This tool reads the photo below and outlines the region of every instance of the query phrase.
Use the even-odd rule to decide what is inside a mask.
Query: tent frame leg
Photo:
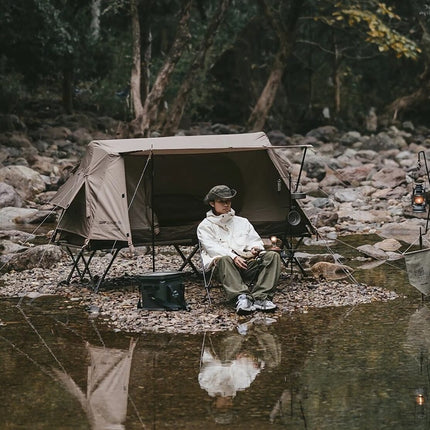
[[[97,250],[93,250],[89,251],[84,248],[79,248],[78,252],[74,254],[70,246],[63,245],[71,258],[73,263],[67,278],[63,283],[69,285],[72,277],[76,270],[80,280],[82,282],[86,274],[88,274],[92,283],[94,292],[98,292],[121,248],[117,248],[116,247],[110,260],[101,277],[96,276],[91,273],[90,266],[92,260]],[[190,266],[194,274],[200,276],[201,273],[192,261],[192,259],[199,250],[199,244],[194,245],[189,255],[185,255],[178,244],[173,245],[183,261],[183,262],[178,270],[183,271],[186,266]],[[78,264],[83,263],[83,268],[80,268]],[[86,259],[85,255],[86,250],[89,254]]]
[[[104,281],[110,269],[120,250],[120,248],[115,249],[111,258],[101,277],[93,276],[90,269],[90,265],[93,258],[97,250],[91,250],[87,259],[85,256],[85,248],[80,248],[78,253],[74,254],[69,246],[64,246],[72,260],[73,264],[71,269],[66,280],[62,281],[68,286],[75,271],[78,273],[79,279],[82,282],[86,274],[88,274],[90,278],[92,284],[92,288],[94,292],[98,292],[100,287]],[[84,266],[82,269],[78,266],[81,260]]]
[[[199,246],[198,244],[194,246],[193,250],[191,252],[188,256],[185,256],[185,255],[177,244],[173,244],[174,247],[181,257],[184,263],[180,266],[179,271],[181,271],[188,265],[189,265],[195,274],[200,275],[200,273],[191,260],[197,252],[199,250]]]
[[[295,263],[299,268],[302,274],[306,277],[307,275],[303,267],[296,257],[295,258],[295,253],[298,248],[301,244],[303,240],[303,237],[300,237],[295,246],[294,245],[292,240],[287,239],[283,240],[284,248],[280,254],[282,262],[287,269],[290,265],[290,274],[293,275],[293,264]]]
[[[70,283],[70,281],[75,271],[77,271],[80,281],[82,281],[87,272],[92,282],[94,282],[94,280],[90,270],[90,264],[92,259],[95,254],[95,250],[90,253],[88,259],[85,258],[84,252],[86,251],[82,247],[75,256],[69,246],[65,246],[65,247],[73,262],[73,264],[68,276],[65,282],[68,286]],[[79,267],[80,260],[82,260],[84,267],[82,273]]]
[[[93,284],[93,291],[96,293],[98,293],[99,289],[112,265],[118,254],[120,250],[120,248],[116,248],[109,263],[100,279],[98,279],[97,284],[94,285],[94,281]]]

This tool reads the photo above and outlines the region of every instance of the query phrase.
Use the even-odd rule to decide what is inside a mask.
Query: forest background
[[[380,125],[410,120],[415,124],[427,125],[430,109],[430,2],[397,0],[381,3],[377,1],[275,0],[1,0],[0,8],[0,114],[54,116],[63,113],[88,112],[121,120],[124,125],[120,133],[122,137],[157,135],[171,135],[198,122],[233,124],[241,131],[280,130],[286,134],[301,133],[325,124],[332,124],[341,129],[375,128],[369,120],[377,114]]]

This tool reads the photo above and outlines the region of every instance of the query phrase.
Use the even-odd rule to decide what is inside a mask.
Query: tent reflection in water
[[[91,362],[88,368],[87,391],[86,395],[82,390],[68,374],[57,369],[53,370],[58,380],[65,386],[68,391],[78,399],[90,422],[92,430],[123,430],[127,412],[128,390],[131,365],[134,349],[137,341],[131,338],[129,349],[127,350],[92,346],[88,343],[86,344],[90,357]]]
[[[407,272],[410,284],[419,290],[422,294],[427,295],[430,293],[430,249],[428,248],[426,249],[420,250],[407,253],[404,253]]]
[[[405,344],[405,347],[415,356],[420,358],[424,354],[426,358],[430,356],[430,309],[426,306],[422,306],[412,314],[409,320]]]
[[[292,164],[285,157],[285,147],[272,146],[264,132],[224,135],[184,136],[93,141],[88,145],[87,150],[80,164],[53,198],[52,203],[63,210],[53,240],[57,244],[81,247],[87,250],[133,247],[139,245],[197,245],[196,227],[205,216],[207,208],[202,202],[207,190],[218,184],[227,184],[239,192],[234,206],[237,213],[249,219],[261,237],[280,236],[286,233],[293,237],[310,236],[313,228],[298,202],[294,201],[294,223],[286,223],[289,212],[293,209],[290,189]],[[309,145],[292,147],[304,152]]]

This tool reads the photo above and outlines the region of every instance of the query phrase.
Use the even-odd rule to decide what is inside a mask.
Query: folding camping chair
[[[200,241],[198,241],[198,249],[200,257],[201,265],[201,271],[204,283],[204,285],[209,304],[212,305],[212,302],[210,293],[210,289],[212,286],[212,281],[214,269],[214,267],[206,271],[204,268],[203,260],[202,249]]]

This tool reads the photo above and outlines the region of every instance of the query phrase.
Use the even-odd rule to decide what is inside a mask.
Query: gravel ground
[[[69,285],[65,285],[58,282],[66,279],[71,267],[70,261],[66,258],[49,270],[37,268],[20,272],[9,272],[0,277],[1,289],[3,296],[36,298],[42,295],[60,295],[66,297],[70,306],[83,306],[88,312],[90,317],[102,319],[114,330],[129,332],[143,332],[148,331],[178,333],[198,333],[206,331],[220,331],[233,329],[250,317],[237,316],[233,306],[225,301],[225,297],[221,288],[211,288],[212,305],[208,302],[204,287],[203,280],[189,272],[185,277],[185,297],[190,309],[182,311],[151,311],[137,308],[140,295],[136,276],[152,272],[152,257],[143,253],[131,258],[122,253],[118,256],[109,273],[109,277],[97,293],[93,292],[89,280],[81,282],[79,277],[73,277]],[[285,313],[304,312],[311,308],[354,305],[376,301],[386,301],[398,298],[396,293],[382,288],[358,284],[348,280],[323,281],[293,273],[282,272],[274,302],[279,306],[277,310],[269,314],[257,313],[253,316],[267,316],[275,320]],[[168,249],[159,249],[156,258],[156,272],[171,271],[181,265],[182,259]],[[93,257],[93,275],[99,274],[109,261],[109,255]]]

